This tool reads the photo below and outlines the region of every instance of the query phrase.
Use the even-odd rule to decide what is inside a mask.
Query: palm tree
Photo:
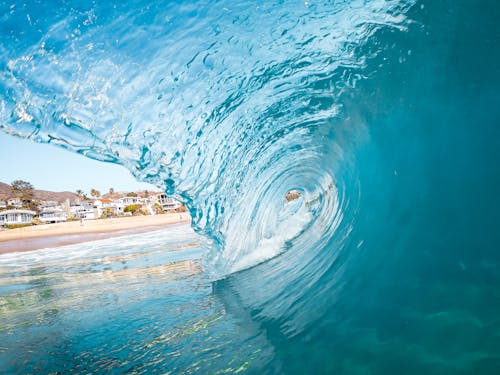
[[[98,190],[94,189],[91,189],[90,194],[94,197],[96,198],[101,196],[101,194]]]

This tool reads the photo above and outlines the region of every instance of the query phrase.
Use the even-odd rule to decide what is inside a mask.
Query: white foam
[[[257,245],[254,250],[238,259],[231,267],[230,273],[232,273],[246,269],[273,258],[285,251],[285,244],[299,235],[305,228],[312,219],[312,214],[304,209],[299,209],[296,213],[281,221],[272,234],[272,235],[262,239]]]

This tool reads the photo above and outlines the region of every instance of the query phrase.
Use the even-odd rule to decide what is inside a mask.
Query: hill
[[[0,182],[0,199],[4,199],[8,196],[10,195],[11,190],[11,186],[2,182]]]
[[[34,190],[34,194],[36,199],[38,199],[48,201],[54,201],[63,202],[67,199],[71,200],[72,201],[78,198],[78,194],[66,191],[60,192],[55,192],[43,190]]]
[[[9,198],[11,194],[11,186],[5,183],[1,182],[0,183],[0,200],[5,200]]]
[[[34,195],[36,199],[47,201],[54,201],[63,202],[67,199],[74,200],[79,196],[75,193],[66,191],[62,192],[56,192],[44,190],[40,190],[34,189]],[[1,182],[0,183],[0,200],[5,200],[11,198],[11,185]]]

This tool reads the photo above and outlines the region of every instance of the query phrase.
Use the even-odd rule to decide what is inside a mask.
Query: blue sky
[[[37,189],[56,191],[75,191],[80,189],[88,193],[93,187],[105,194],[111,186],[117,191],[128,191],[143,190],[158,191],[159,189],[151,185],[137,182],[128,170],[118,165],[96,161],[52,145],[40,144],[27,140],[11,136],[0,130],[0,181],[9,184],[14,180],[19,179],[31,182]]]

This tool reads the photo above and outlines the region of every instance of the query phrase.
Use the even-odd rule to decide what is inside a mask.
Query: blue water
[[[253,2],[232,1],[160,2],[139,1],[118,3],[56,2],[2,3],[0,41],[0,129],[10,134],[60,146],[92,158],[124,165],[139,179],[151,182],[184,201],[190,210],[200,249],[199,272],[179,281],[140,281],[142,287],[121,298],[121,289],[108,293],[90,285],[98,300],[107,296],[118,302],[91,305],[78,325],[55,314],[52,323],[38,322],[28,313],[28,330],[9,322],[2,339],[3,354],[12,347],[24,362],[8,364],[13,372],[97,371],[124,372],[220,373],[463,374],[496,374],[500,372],[500,256],[499,252],[500,110],[500,5],[491,0],[423,1],[402,0]],[[292,188],[301,191],[301,199],[288,203],[283,197]],[[184,302],[169,310],[169,295]],[[37,268],[35,259],[26,269]]]

